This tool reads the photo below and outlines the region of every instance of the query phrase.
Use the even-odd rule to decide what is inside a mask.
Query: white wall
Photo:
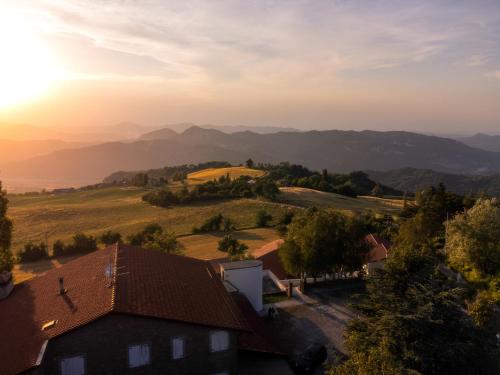
[[[262,298],[263,292],[262,280],[263,276],[262,263],[253,267],[232,269],[224,269],[223,274],[222,272],[223,279],[229,282],[245,295],[256,311],[259,312],[262,310],[263,306]]]

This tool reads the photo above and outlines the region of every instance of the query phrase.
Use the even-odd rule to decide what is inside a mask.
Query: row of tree
[[[173,191],[167,188],[158,189],[145,194],[142,199],[154,206],[165,207],[196,202],[238,198],[249,198],[260,197],[274,201],[279,193],[279,190],[275,183],[266,178],[260,178],[255,180],[248,176],[241,176],[233,180],[227,174],[226,176],[222,176],[217,180],[211,181],[189,188],[185,185],[178,191]]]

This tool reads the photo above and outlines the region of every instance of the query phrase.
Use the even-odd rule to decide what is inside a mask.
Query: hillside
[[[341,211],[355,212],[357,213],[369,211],[390,214],[395,213],[401,210],[403,206],[403,200],[395,200],[371,197],[363,197],[353,198],[333,193],[324,192],[311,189],[294,187],[284,187],[280,189],[279,199],[281,202],[304,207],[314,207],[332,208]]]
[[[478,194],[485,193],[492,196],[500,196],[500,175],[483,176],[461,175],[438,172],[431,170],[408,168],[388,171],[367,171],[370,178],[380,183],[402,191],[411,192],[415,192],[431,186],[436,186],[441,182],[451,191],[462,195],[471,194]]]
[[[277,218],[290,208],[286,205],[249,199],[244,199],[185,205],[172,208],[158,208],[142,201],[141,197],[147,190],[136,188],[107,188],[59,194],[9,195],[9,215],[14,225],[12,250],[17,253],[28,240],[37,241],[45,240],[45,233],[51,245],[56,239],[69,240],[78,230],[93,235],[98,235],[107,230],[119,231],[125,236],[135,233],[148,224],[155,222],[179,235],[190,234],[193,226],[200,226],[208,217],[221,213],[231,218],[237,228],[254,227],[256,212],[263,208]]]
[[[229,175],[230,178],[233,179],[243,176],[260,177],[266,173],[261,170],[252,169],[244,167],[228,167],[224,168],[211,168],[202,170],[197,172],[189,173],[187,177],[189,184],[196,184],[203,183],[217,179],[223,176]]]
[[[472,136],[456,139],[469,146],[489,151],[500,152],[500,135],[491,136],[486,134],[479,133]]]
[[[451,173],[489,173],[500,170],[500,154],[472,148],[454,140],[405,132],[339,131],[282,132],[270,134],[258,134],[250,132],[227,134],[217,130],[192,127],[172,139],[127,142],[113,142],[72,150],[63,150],[21,162],[7,164],[2,169],[1,179],[20,178],[41,178],[61,181],[61,185],[72,185],[78,183],[95,183],[116,170],[137,170],[215,160],[225,160],[233,164],[240,164],[250,157],[257,162],[276,163],[283,161],[300,164],[316,170],[327,169],[331,172],[349,172],[355,170],[379,170],[383,171],[408,167]]]

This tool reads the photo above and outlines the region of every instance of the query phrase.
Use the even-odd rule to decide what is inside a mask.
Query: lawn
[[[221,213],[232,219],[238,229],[253,227],[255,223],[255,217],[258,210],[265,209],[276,218],[289,209],[287,205],[251,199],[243,199],[193,204],[171,208],[161,208],[152,206],[142,201],[141,197],[145,190],[138,188],[107,188],[63,194],[15,195],[9,196],[10,203],[8,213],[14,224],[13,241],[13,253],[18,252],[27,241],[44,241],[46,234],[50,245],[57,239],[68,241],[77,231],[93,235],[98,235],[107,230],[119,231],[125,237],[141,229],[147,224],[156,222],[179,235],[189,234],[194,226],[200,226],[208,217]]]
[[[333,193],[324,192],[311,189],[295,187],[284,187],[280,189],[281,193],[279,199],[281,202],[304,207],[309,207],[314,206],[324,208],[331,208],[342,211],[358,213],[366,211],[372,211],[385,214],[393,214],[398,212],[403,206],[403,200],[387,199],[372,197],[365,197],[361,196],[357,198],[353,198]]]

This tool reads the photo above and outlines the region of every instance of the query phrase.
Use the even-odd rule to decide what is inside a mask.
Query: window
[[[229,348],[229,335],[227,331],[214,331],[211,333],[210,340],[210,348],[212,352],[216,352],[228,350]]]
[[[60,367],[61,375],[85,375],[85,358],[83,354],[78,356],[68,357],[60,360]]]
[[[185,351],[186,342],[185,338],[181,337],[176,337],[172,339],[172,359],[181,359],[185,357]]]
[[[150,346],[147,342],[142,344],[134,345],[129,346],[128,351],[128,355],[129,367],[132,368],[143,366],[150,364]]]

